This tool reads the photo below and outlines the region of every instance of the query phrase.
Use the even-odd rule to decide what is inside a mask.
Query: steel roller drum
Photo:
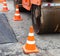
[[[46,6],[42,8],[42,16],[43,14],[42,18],[43,22],[41,25],[40,31],[43,33],[50,33],[51,31],[51,33],[55,32],[59,32],[60,30],[60,7],[59,6],[55,6],[51,5],[53,6]],[[55,3],[55,5],[56,5],[56,4]]]

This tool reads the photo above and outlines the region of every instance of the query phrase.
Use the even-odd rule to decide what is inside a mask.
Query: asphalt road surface
[[[2,44],[6,43],[10,43],[17,42],[16,37],[10,25],[9,24],[9,23],[5,14],[1,13],[0,14],[0,44],[4,43]]]
[[[21,21],[14,21],[13,18],[15,11],[14,4],[13,0],[7,0],[7,2],[9,10],[8,12],[4,13],[7,17],[8,21],[10,25],[13,29],[16,36],[16,40],[17,39],[19,43],[12,43],[4,44],[0,44],[0,52],[1,56],[10,56],[8,55],[13,56],[60,56],[60,34],[52,34],[46,35],[48,34],[43,35],[39,35],[35,34],[35,37],[36,41],[35,39],[36,43],[36,44],[39,50],[39,53],[27,54],[29,55],[25,54],[24,53],[22,49],[22,47],[26,42],[29,31],[29,28],[32,24],[31,17],[31,13],[29,12],[20,12],[20,14],[23,20]],[[2,5],[0,5],[0,6],[2,9]],[[1,10],[1,9],[0,8],[0,10]],[[8,36],[8,38],[9,38],[9,37]],[[12,37],[12,39],[13,39],[13,38]]]

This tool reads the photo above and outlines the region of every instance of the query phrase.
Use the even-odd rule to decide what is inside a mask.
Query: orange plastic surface
[[[31,4],[30,0],[22,0],[22,4],[25,9],[30,10],[31,6]]]
[[[37,5],[41,5],[42,0],[22,0],[22,4],[25,9],[30,10],[31,8],[32,3],[33,4]]]

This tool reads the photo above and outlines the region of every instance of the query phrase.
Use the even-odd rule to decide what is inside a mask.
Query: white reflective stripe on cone
[[[34,36],[34,33],[29,33],[28,37],[29,36]]]
[[[35,44],[35,41],[28,41],[27,39],[27,44]]]
[[[2,2],[5,3],[7,2]]]
[[[19,11],[18,7],[16,10],[17,11]]]
[[[21,14],[16,14],[14,15],[19,16]]]
[[[2,6],[6,8],[8,6]]]

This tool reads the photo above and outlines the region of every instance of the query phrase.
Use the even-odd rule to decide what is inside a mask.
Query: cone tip
[[[18,3],[16,6],[17,7],[19,7]]]
[[[30,32],[33,33],[34,31],[33,26],[30,26]]]

